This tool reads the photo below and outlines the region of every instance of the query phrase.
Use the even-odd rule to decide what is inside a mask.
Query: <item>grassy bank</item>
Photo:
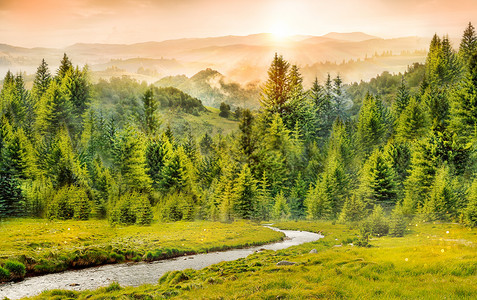
[[[349,245],[358,234],[343,225],[335,225],[325,222],[286,222],[275,225],[284,229],[297,229],[325,233],[325,239],[276,252],[264,251],[236,261],[217,264],[199,271],[191,270],[171,272],[163,276],[157,285],[147,285],[136,288],[122,288],[114,284],[106,288],[82,293],[59,291],[47,292],[37,299],[69,296],[73,299],[116,299],[121,297],[140,299],[160,299],[164,297],[187,299],[299,299],[327,298],[392,299],[470,299],[477,294],[477,230],[451,224],[413,224],[407,235],[401,238],[382,237],[370,240],[372,248],[361,248]],[[277,266],[276,262],[286,260],[297,263],[291,266]],[[316,249],[318,253],[309,253],[311,249]]]
[[[143,226],[111,227],[105,220],[78,221],[57,221],[30,219],[17,219],[0,223],[0,265],[4,265],[8,260],[22,262],[26,267],[26,276],[49,273],[110,263],[115,263],[127,261],[156,260],[188,254],[230,249],[262,244],[281,239],[282,234],[249,222],[236,222],[229,224],[214,222],[191,222],[157,223],[150,226]],[[2,279],[6,281],[15,278],[11,277]]]

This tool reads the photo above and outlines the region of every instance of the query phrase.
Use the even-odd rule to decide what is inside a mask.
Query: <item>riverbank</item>
[[[325,238],[309,243],[279,251],[263,251],[235,261],[221,263],[199,270],[186,270],[169,272],[160,279],[158,284],[135,287],[122,287],[114,283],[107,287],[92,291],[81,292],[61,291],[48,292],[34,299],[53,299],[57,297],[68,297],[72,299],[116,299],[120,298],[153,299],[168,298],[195,299],[227,299],[232,298],[255,299],[312,299],[316,298],[333,299],[338,298],[351,299],[470,299],[477,294],[477,230],[453,224],[413,223],[405,236],[400,238],[384,237],[370,239],[371,248],[362,248],[350,245],[357,235],[356,231],[348,229],[345,225],[335,225],[329,222],[285,222],[273,225],[281,228],[319,232],[323,232]],[[296,264],[293,265],[276,265],[285,260]]]
[[[0,296],[6,296],[11,299],[18,299],[27,296],[32,296],[37,295],[46,290],[61,289],[72,291],[79,291],[92,290],[111,285],[113,282],[122,286],[137,286],[147,284],[156,284],[160,278],[168,272],[172,272],[183,271],[189,269],[199,270],[218,263],[242,259],[254,253],[267,250],[278,250],[320,239],[323,235],[302,231],[292,231],[286,230],[281,232],[287,236],[284,240],[264,245],[240,249],[234,249],[221,252],[214,252],[185,256],[148,263],[135,263],[119,264],[83,269],[84,270],[71,271],[28,278],[20,282],[14,283],[8,283],[0,286]],[[64,291],[54,291],[48,293],[57,293],[60,298],[66,298],[67,296]]]
[[[19,262],[25,265],[26,277],[94,266],[132,261],[154,261],[196,253],[204,253],[265,244],[283,239],[283,234],[253,223],[244,221],[231,223],[208,222],[204,221],[193,222],[155,223],[150,226],[143,226],[111,227],[106,220],[74,221],[55,221],[36,219],[14,219],[0,224],[0,266],[9,260]],[[10,276],[2,281],[8,281],[16,278]]]

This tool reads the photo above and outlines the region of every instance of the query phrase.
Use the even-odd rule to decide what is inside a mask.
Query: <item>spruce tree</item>
[[[63,79],[68,72],[72,72],[73,70],[73,65],[65,52],[60,63],[60,66],[57,72],[57,78],[60,82]]]
[[[265,111],[272,115],[276,113],[280,114],[280,116],[287,112],[288,107],[287,107],[289,95],[289,78],[288,73],[289,67],[289,63],[276,53],[275,54],[274,58],[268,70],[268,78],[262,90],[260,102]]]
[[[410,94],[403,75],[402,75],[401,80],[401,84],[398,88],[393,104],[393,112],[396,118],[400,116],[402,111],[406,108],[409,103],[410,99]]]
[[[257,218],[257,190],[256,181],[253,177],[251,173],[250,168],[246,165],[244,165],[241,171],[238,175],[236,181],[234,185],[233,194],[233,208],[234,214],[237,218],[242,219],[248,219]]]
[[[48,68],[48,65],[44,59],[42,59],[42,61],[36,72],[32,90],[32,95],[35,101],[35,103],[39,101],[43,95],[47,90],[52,79],[51,73],[50,72]]]
[[[464,65],[467,65],[471,57],[475,54],[476,54],[477,48],[477,35],[475,31],[475,29],[471,22],[469,22],[469,23],[463,34],[459,49],[459,55],[464,63]]]
[[[462,142],[466,143],[471,141],[476,136],[477,120],[477,54],[474,54],[469,60],[469,66],[463,78],[458,85],[453,91],[451,95],[451,107],[450,112],[451,116],[450,121],[450,130],[456,134]]]
[[[400,115],[396,125],[396,140],[403,142],[411,142],[422,138],[426,136],[428,132],[428,119],[426,111],[423,109],[422,105],[415,97],[411,97],[409,104],[405,108]]]
[[[388,133],[389,125],[389,118],[387,109],[382,103],[380,99],[368,94],[367,93],[363,102],[359,115],[357,127],[357,136],[361,150],[365,156],[369,155],[375,147],[383,144]]]
[[[369,209],[376,204],[385,205],[389,206],[396,202],[396,187],[394,170],[383,154],[380,150],[375,150],[366,162],[362,170],[361,179],[361,192]]]

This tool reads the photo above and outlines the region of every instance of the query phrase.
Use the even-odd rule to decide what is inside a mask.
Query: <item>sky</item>
[[[235,35],[244,35],[267,32],[271,32],[280,35],[321,35],[331,32],[354,32],[359,31],[385,38],[407,36],[416,36],[429,37],[436,33],[440,35],[448,34],[452,37],[460,37],[468,22],[477,23],[477,0],[289,0],[238,0],[234,1],[222,0],[0,0],[0,43],[26,47],[54,47],[59,48],[78,43],[123,43],[127,44],[150,41],[160,41],[170,39]]]

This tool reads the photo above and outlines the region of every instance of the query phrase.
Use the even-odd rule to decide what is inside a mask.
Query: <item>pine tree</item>
[[[237,218],[244,219],[251,219],[257,217],[257,190],[256,181],[253,177],[251,173],[250,168],[246,165],[244,165],[235,182],[233,192],[233,208],[234,214]]]
[[[448,177],[449,176],[447,168],[445,166],[440,168],[437,172],[433,183],[430,189],[430,193],[420,209],[420,213],[425,221],[434,221],[439,220],[444,221],[448,221],[450,216],[451,211],[454,203],[453,194]]]
[[[144,113],[144,123],[143,125],[146,136],[154,136],[159,128],[160,123],[157,116],[156,112],[158,107],[158,103],[154,96],[154,92],[152,88],[149,88],[144,94],[142,98],[143,107]]]
[[[288,207],[287,201],[281,190],[276,196],[274,200],[275,200],[274,203],[275,201],[272,211],[272,218],[275,220],[285,220],[289,218],[290,214],[289,205]]]
[[[126,128],[115,134],[112,147],[113,161],[113,165],[117,175],[119,175],[120,181],[124,186],[119,188],[123,191],[125,190],[148,191],[151,184],[151,180],[147,174],[147,169],[144,138],[131,128]]]
[[[476,53],[477,49],[477,35],[475,31],[475,29],[471,22],[469,22],[469,23],[463,34],[463,36],[460,45],[459,51],[459,55],[464,63],[466,66],[472,56]]]
[[[158,188],[160,183],[162,179],[162,175],[163,169],[166,163],[167,158],[171,157],[173,152],[172,146],[167,137],[164,135],[161,137],[156,137],[148,140],[146,151],[146,155],[147,173],[151,179],[154,187]]]
[[[269,220],[271,216],[272,204],[271,202],[272,198],[270,194],[267,176],[265,171],[261,179],[257,184],[257,215],[259,219],[264,220]]]
[[[469,60],[469,66],[464,77],[453,91],[451,95],[451,107],[450,112],[451,116],[450,121],[450,127],[451,131],[457,134],[460,140],[461,140],[465,143],[470,141],[474,137],[476,136],[477,120],[477,54],[474,54]]]
[[[344,120],[346,119],[345,106],[344,108],[345,102],[343,87],[343,82],[339,74],[338,74],[336,78],[333,81],[333,96],[334,102],[333,106],[334,110],[334,113],[336,117],[341,119]]]
[[[72,72],[73,70],[73,65],[72,63],[66,54],[65,52],[60,63],[60,66],[57,72],[57,78],[61,81],[65,76],[68,72]]]
[[[7,173],[0,172],[0,219],[8,217],[12,217],[16,216],[21,215],[23,211],[24,199],[20,185],[17,179],[12,176],[11,174]]]
[[[299,173],[295,180],[290,192],[289,201],[290,214],[292,219],[302,219],[305,215],[305,206],[304,204],[307,192],[307,183],[303,179],[301,173]]]
[[[182,146],[180,146],[171,153],[166,158],[162,173],[162,178],[159,184],[161,191],[168,192],[174,191],[178,192],[187,191],[192,191],[193,187],[193,180],[194,180],[191,163],[186,154]]]
[[[241,159],[252,168],[254,168],[257,160],[256,155],[258,144],[256,133],[254,131],[253,127],[255,119],[250,110],[245,109],[242,114],[239,125],[238,144],[238,148],[239,154]]]
[[[365,156],[370,154],[376,146],[382,145],[388,133],[389,123],[389,118],[387,110],[383,105],[380,99],[368,94],[367,94],[363,102],[359,115],[357,127],[357,136],[361,150]]]
[[[433,184],[440,160],[438,152],[438,142],[436,137],[433,135],[426,139],[416,142],[412,153],[411,164],[409,175],[405,183],[405,197],[403,203],[403,210],[408,215],[415,213],[418,207],[422,206],[431,189],[432,184]]]
[[[397,120],[396,131],[396,140],[403,142],[411,142],[421,138],[425,137],[428,131],[428,118],[426,112],[423,108],[421,103],[414,97],[411,97],[409,104],[405,108],[400,115],[399,119]]]
[[[288,73],[289,67],[289,63],[276,53],[268,71],[268,78],[263,88],[260,101],[265,111],[272,115],[277,113],[281,116],[287,112],[288,107],[287,107],[289,95],[289,78]]]
[[[316,111],[316,115],[315,119],[318,132],[317,133],[320,138],[324,138],[328,136],[332,126],[333,121],[332,114],[332,110],[330,98],[326,96],[324,88],[319,85],[317,77],[315,80],[309,93],[311,100],[314,104]]]
[[[369,208],[375,204],[386,205],[390,205],[396,203],[396,185],[394,177],[395,177],[394,171],[384,155],[380,150],[375,150],[366,162],[362,170],[361,179],[361,194]]]
[[[303,86],[303,79],[297,66],[293,64],[288,75],[289,81],[288,113],[281,115],[286,126],[291,130],[296,127],[297,131],[306,139],[310,139],[315,133],[315,122],[316,110],[313,104],[306,95]]]
[[[404,76],[402,76],[401,80],[401,84],[398,88],[393,104],[393,111],[396,118],[400,118],[399,117],[404,110],[408,105],[410,101],[410,94],[404,78]]]
[[[362,220],[366,217],[367,213],[366,206],[365,202],[359,197],[352,195],[346,199],[343,205],[343,209],[342,209],[339,217],[339,221],[345,223],[349,223],[358,222]]]
[[[477,227],[477,179],[474,179],[470,188],[469,189],[468,195],[467,199],[468,199],[467,205],[463,211],[464,221],[468,226],[473,227]]]
[[[318,180],[315,186],[310,186],[305,199],[304,203],[306,210],[306,215],[308,219],[325,219],[329,218],[332,214],[332,200],[330,196],[327,192],[327,187],[323,185],[325,184],[323,180]]]
[[[57,82],[52,82],[49,87],[40,100],[37,111],[38,117],[36,121],[36,127],[40,134],[53,134],[57,132],[59,128],[66,127],[70,129],[74,123],[73,106],[62,90],[60,86]]]
[[[48,88],[52,79],[51,73],[50,72],[48,68],[48,65],[44,59],[42,59],[42,62],[38,68],[35,77],[33,84],[32,93],[35,103],[37,103],[41,98]]]

